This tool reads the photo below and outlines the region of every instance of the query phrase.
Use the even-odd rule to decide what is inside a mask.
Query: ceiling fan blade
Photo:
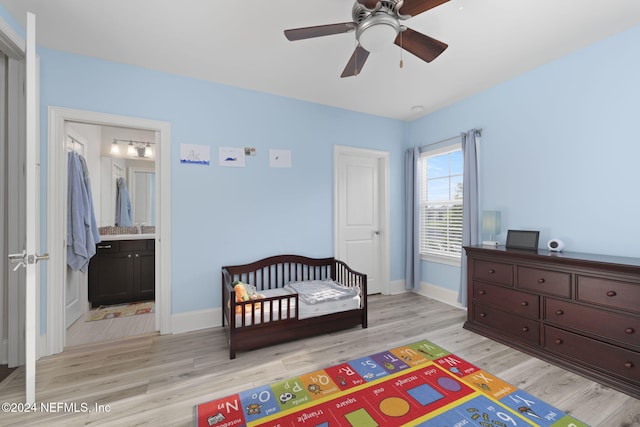
[[[355,50],[346,66],[341,75],[342,78],[346,77],[358,75],[360,72],[369,55],[369,52],[363,48],[359,44]]]
[[[288,40],[293,41],[318,37],[330,35],[350,32],[356,29],[357,24],[353,22],[344,22],[346,23],[341,23],[308,27],[285,30],[284,33]]]
[[[404,15],[416,16],[421,13],[436,7],[440,5],[449,1],[450,0],[404,0],[404,5],[400,8],[399,12]]]
[[[373,9],[375,7],[379,0],[358,0],[358,2],[369,9]]]
[[[395,40],[394,43],[416,56],[427,62],[430,62],[436,58],[447,49],[448,45],[440,41],[408,28],[399,34]]]

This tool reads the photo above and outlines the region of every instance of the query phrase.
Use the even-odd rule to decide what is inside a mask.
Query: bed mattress
[[[260,291],[267,298],[288,295],[298,294],[299,305],[298,310],[298,319],[302,319],[356,309],[360,308],[360,297],[358,289],[347,288],[329,281],[294,282],[282,288]],[[279,320],[287,318],[287,311],[292,319],[295,314],[295,299],[282,300],[282,307],[278,308],[274,301],[274,310],[271,306],[272,301],[261,301],[261,309],[255,311],[255,319],[250,312],[244,314],[245,320],[244,326]],[[243,314],[239,313],[236,316],[236,327],[243,326],[242,321]],[[291,301],[291,307],[287,307],[287,301]]]

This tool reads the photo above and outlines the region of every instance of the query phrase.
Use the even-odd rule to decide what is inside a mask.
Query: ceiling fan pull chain
[[[354,76],[356,76],[359,74],[358,67],[358,48],[360,45],[358,40],[356,38],[355,42],[356,48],[355,47],[354,66]]]
[[[402,30],[400,33],[400,61],[399,66],[401,70],[403,67],[403,60],[402,56],[403,46],[402,48],[403,43],[403,39]]]

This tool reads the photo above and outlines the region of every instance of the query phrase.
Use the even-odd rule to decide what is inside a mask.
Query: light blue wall
[[[545,247],[550,238],[561,238],[566,244],[566,250],[634,257],[640,256],[638,219],[640,215],[640,200],[637,196],[637,188],[640,183],[640,133],[638,127],[640,92],[640,25],[529,72],[411,123],[409,131],[409,146],[421,145],[443,139],[475,127],[484,128],[480,156],[480,204],[484,210],[502,210],[502,233],[499,237],[504,244],[507,229],[540,229],[540,246]],[[459,270],[425,263],[423,267],[423,280],[451,289],[457,289]]]
[[[41,48],[41,108],[43,145],[47,134],[47,107],[58,106],[169,121],[172,129],[171,170],[172,262],[173,314],[220,306],[220,266],[241,263],[280,253],[297,253],[315,257],[332,256],[333,250],[333,148],[336,144],[388,151],[391,158],[391,193],[392,279],[402,279],[401,226],[402,207],[401,154],[407,125],[402,122],[148,70]],[[216,163],[219,146],[256,148],[257,156],[247,158],[246,168],[222,168]],[[184,143],[210,146],[212,161],[210,166],[180,164],[178,147]],[[268,148],[292,150],[293,169],[268,168]]]
[[[640,61],[636,48],[640,43],[640,27],[635,27],[413,122],[406,123],[109,62],[40,48],[42,164],[46,165],[47,113],[49,105],[170,121],[172,128],[172,257],[173,313],[178,313],[220,306],[219,275],[221,265],[248,261],[281,252],[303,253],[314,257],[333,253],[332,156],[334,143],[390,151],[391,166],[391,281],[404,279],[404,219],[403,148],[442,140],[474,127],[484,128],[480,157],[481,209],[501,209],[504,229],[528,228],[541,230],[541,247],[553,236],[565,240],[568,250],[640,257],[636,219],[640,217],[640,201],[635,195],[640,178],[640,140],[634,126],[638,116]],[[214,164],[218,146],[256,146],[259,156],[248,158],[246,169],[221,168]],[[459,268],[424,263],[422,280],[452,290],[458,290]],[[179,164],[180,143],[209,145],[214,161],[211,167]],[[269,148],[291,149],[294,169],[269,169],[266,155]],[[1,5],[0,14],[14,27],[16,23]]]

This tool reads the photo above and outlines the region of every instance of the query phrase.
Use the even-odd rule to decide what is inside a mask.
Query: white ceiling
[[[404,120],[412,120],[606,37],[640,23],[640,0],[453,0],[403,22],[409,27],[449,44],[449,48],[433,62],[425,63],[407,52],[403,52],[404,67],[399,69],[400,49],[394,45],[379,53],[372,53],[358,77],[339,78],[355,47],[354,33],[290,42],[283,35],[284,29],[351,21],[352,0],[85,0],[0,0],[1,4],[24,26],[27,10],[36,13],[38,44],[44,47],[162,71],[380,116]],[[411,111],[417,105],[424,107],[422,112]]]

